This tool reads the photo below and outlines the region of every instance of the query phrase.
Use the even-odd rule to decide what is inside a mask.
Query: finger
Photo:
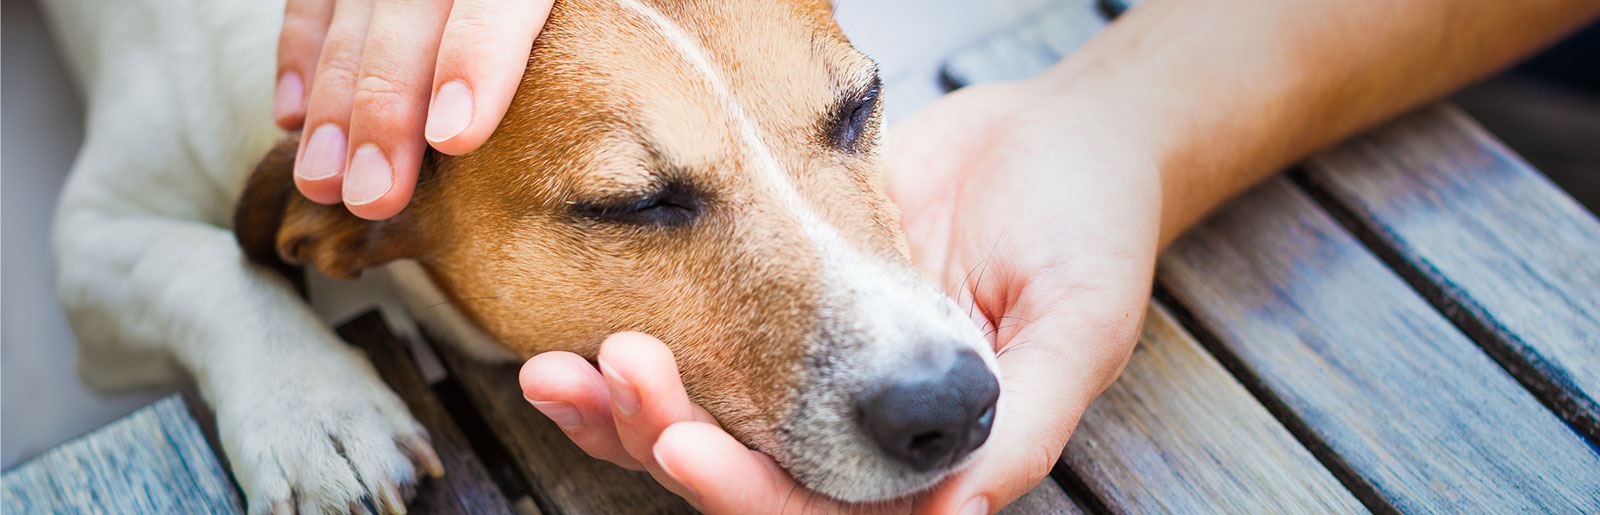
[[[648,467],[653,463],[653,446],[661,431],[673,423],[697,420],[698,407],[690,401],[681,381],[674,356],[662,342],[651,336],[634,332],[613,334],[602,345],[598,359],[601,370],[611,394],[613,414],[623,446],[635,458]]]
[[[661,433],[651,452],[665,474],[684,487],[697,508],[709,514],[738,513],[777,513],[783,511],[780,502],[783,493],[801,491],[797,484],[767,456],[748,449],[717,426],[699,422],[683,422],[670,425]]]
[[[305,132],[300,141],[294,172],[296,186],[304,196],[319,203],[330,204],[341,201],[342,180],[348,157],[348,129],[352,98],[372,9],[371,0],[343,0],[337,2],[317,64],[305,115]]]
[[[310,90],[307,80],[315,72],[318,58],[333,14],[334,0],[287,0],[285,7],[285,12],[277,49],[277,67],[278,71],[273,109],[274,120],[283,129],[290,130],[299,129],[304,119],[307,96]]]
[[[412,2],[397,0],[380,0],[374,8],[352,101],[349,130],[351,153],[342,192],[345,205],[354,214],[365,219],[383,219],[398,213],[411,198],[425,146],[422,136],[427,104],[439,42],[449,7],[448,2]]]
[[[625,332],[612,335],[603,343],[597,359],[611,395],[612,413],[623,448],[635,459],[664,487],[686,498],[691,498],[687,491],[656,465],[652,448],[661,432],[673,423],[687,421],[711,421],[711,417],[689,400],[681,381],[674,357],[664,344],[653,337],[640,333]]]
[[[618,437],[611,413],[611,400],[605,382],[596,369],[580,356],[567,352],[547,352],[529,359],[520,370],[519,382],[525,398],[537,409],[555,422],[571,440],[591,456],[634,470],[644,470],[643,466],[626,452]]]
[[[427,139],[436,149],[447,154],[458,155],[472,151],[484,143],[500,122],[524,74],[532,43],[547,17],[553,0],[510,2],[499,0],[458,0],[452,8],[441,42],[433,81],[434,93],[429,109],[425,133]]]
[[[1013,345],[998,357],[1002,388],[993,431],[970,465],[945,482],[921,502],[918,511],[924,513],[990,513],[1022,496],[1048,475],[1087,406],[1103,387],[1098,370],[1100,363],[1048,343]],[[1048,330],[1036,324],[1016,337],[1023,341],[1074,341],[1075,335],[1053,326]],[[1049,338],[1045,335],[1065,335]]]

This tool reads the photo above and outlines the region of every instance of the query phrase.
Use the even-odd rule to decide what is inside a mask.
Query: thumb
[[[1048,475],[1088,405],[1103,387],[1098,374],[1086,372],[1100,367],[1084,358],[1076,358],[1062,346],[1043,343],[1019,332],[1018,340],[1030,343],[1009,346],[997,359],[1000,370],[1001,392],[993,431],[970,465],[943,483],[919,504],[918,513],[958,513],[962,515],[991,513],[1025,494]],[[1071,341],[1069,337],[1055,336],[1044,341]]]

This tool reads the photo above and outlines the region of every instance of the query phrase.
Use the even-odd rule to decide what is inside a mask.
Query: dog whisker
[[[445,305],[469,301],[484,300],[488,300],[492,299],[496,300],[500,299],[500,296],[497,295],[493,296],[467,297],[464,298],[448,299],[426,306],[419,310],[419,312],[427,311]]]

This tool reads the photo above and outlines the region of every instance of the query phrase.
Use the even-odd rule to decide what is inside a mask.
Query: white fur
[[[281,1],[233,0],[73,2],[58,0],[44,4],[88,103],[88,132],[62,196],[54,230],[55,280],[80,346],[80,371],[95,386],[116,387],[171,381],[181,364],[216,411],[219,432],[230,462],[254,513],[294,497],[304,512],[347,511],[350,503],[375,492],[383,482],[401,484],[413,481],[412,465],[394,441],[423,431],[358,351],[339,340],[280,277],[259,267],[248,266],[228,227],[244,178],[281,132],[272,125],[269,109]]]

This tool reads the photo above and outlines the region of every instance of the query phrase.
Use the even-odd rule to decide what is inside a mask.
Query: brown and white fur
[[[362,355],[341,341],[268,263],[279,260],[345,279],[367,272],[387,274],[415,313],[429,330],[485,359],[515,359],[554,349],[593,356],[605,335],[627,329],[656,334],[673,348],[690,395],[741,441],[772,456],[808,487],[849,502],[891,498],[924,489],[960,464],[919,472],[885,459],[857,427],[853,398],[876,378],[928,353],[971,349],[993,370],[992,353],[967,315],[911,269],[896,210],[884,194],[875,65],[848,44],[823,0],[576,0],[560,2],[532,51],[526,76],[503,122],[482,149],[460,157],[430,155],[410,207],[389,221],[363,222],[336,206],[318,206],[294,194],[289,169],[293,147],[270,122],[273,53],[282,3],[253,0],[54,2],[46,5],[89,104],[88,132],[60,205],[55,228],[56,280],[80,345],[80,365],[87,379],[104,386],[140,385],[188,371],[215,410],[225,451],[255,513],[292,498],[303,511],[334,509],[413,480],[423,431]]]

